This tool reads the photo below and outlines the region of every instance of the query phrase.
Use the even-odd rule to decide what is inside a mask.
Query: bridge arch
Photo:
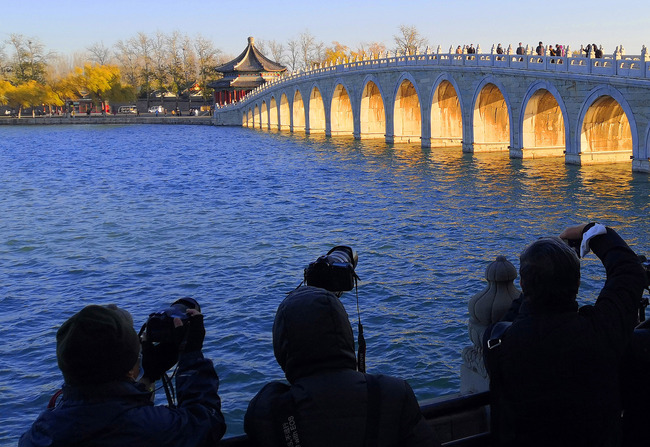
[[[393,115],[393,136],[395,142],[414,142],[421,139],[422,135],[422,109],[420,100],[421,96],[416,81],[410,73],[402,73],[395,86],[395,90],[393,96],[394,100]]]
[[[279,130],[278,114],[278,110],[277,103],[275,96],[271,96],[269,103],[269,128],[273,130]]]
[[[260,109],[260,121],[259,119],[260,127],[261,129],[268,130],[269,126],[269,112],[266,101],[262,101],[262,103]]]
[[[555,86],[551,83],[544,80],[539,80],[530,85],[523,99],[518,123],[519,127],[515,147],[521,148],[521,156],[527,158],[550,157],[564,157],[566,143],[570,141],[570,131],[569,116],[564,100]]]
[[[361,139],[384,139],[386,134],[386,119],[385,96],[379,82],[374,76],[370,75],[365,77],[362,84],[363,86],[359,103],[359,135]]]
[[[342,80],[337,79],[332,95],[330,109],[330,129],[331,135],[354,135],[354,115],[352,103],[352,98],[350,92],[350,88]]]
[[[436,147],[452,145],[457,146],[461,144],[463,136],[463,116],[461,90],[453,77],[446,74],[442,74],[435,80],[430,99],[431,109],[430,114],[431,130],[430,134],[431,142],[431,146]]]
[[[287,93],[283,91],[280,96],[279,117],[279,124],[278,126],[279,130],[287,131],[291,131],[292,127],[292,116],[291,107],[288,98]]]
[[[292,132],[302,131],[306,131],[306,114],[305,107],[302,95],[298,88],[294,93],[292,115]]]
[[[506,90],[501,82],[491,75],[482,79],[475,89],[472,105],[472,111],[468,114],[471,126],[468,130],[472,135],[473,148],[475,152],[486,151],[496,151],[507,150],[512,140],[512,108]]]
[[[254,128],[258,127],[258,125],[260,121],[260,108],[258,104],[255,104],[254,107],[253,112],[252,127]]]
[[[608,162],[620,162],[629,161],[631,155],[639,155],[637,126],[634,116],[628,102],[620,92],[611,86],[599,86],[592,90],[583,103],[578,117],[576,133],[576,151],[569,161],[581,164],[590,164]]]
[[[313,85],[310,90],[308,106],[308,110],[309,110],[307,122],[308,129],[308,133],[325,133],[326,129],[326,121],[324,99],[320,89],[317,85]]]
[[[247,116],[247,127],[252,128],[253,128],[253,111],[252,107],[248,109]]]

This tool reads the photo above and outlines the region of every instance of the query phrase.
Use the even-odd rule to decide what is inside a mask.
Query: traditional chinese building
[[[268,81],[280,77],[286,72],[287,68],[265,57],[254,45],[254,37],[249,37],[247,47],[239,56],[227,63],[216,68],[215,71],[223,76],[221,79],[209,83],[208,86],[214,89],[215,104],[219,106],[237,101],[244,97],[247,93]]]

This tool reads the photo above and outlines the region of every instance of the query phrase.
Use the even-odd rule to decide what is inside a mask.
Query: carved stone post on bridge
[[[616,46],[615,50],[613,54],[614,59],[616,60],[620,60],[621,58],[621,54],[619,46]]]
[[[503,256],[497,256],[496,260],[488,265],[485,272],[485,277],[488,283],[485,289],[472,297],[468,303],[469,317],[469,333],[473,346],[463,348],[462,355],[464,363],[461,367],[461,379],[460,390],[463,394],[480,392],[489,390],[489,378],[483,362],[483,353],[482,346],[484,333],[488,326],[500,320],[508,310],[513,300],[519,296],[520,292],[513,283],[517,276],[517,272],[514,266]]]

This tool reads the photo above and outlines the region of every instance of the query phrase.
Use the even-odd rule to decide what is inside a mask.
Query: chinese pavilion
[[[282,76],[286,72],[287,68],[265,57],[254,45],[254,37],[249,37],[247,47],[239,56],[227,63],[216,68],[215,71],[224,75],[221,79],[209,83],[208,86],[214,89],[215,105],[220,106],[237,101],[244,97],[247,93],[268,81]]]

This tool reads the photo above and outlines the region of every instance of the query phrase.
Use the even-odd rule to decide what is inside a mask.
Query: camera
[[[322,288],[332,292],[339,292],[348,291],[353,289],[358,278],[355,272],[355,268],[358,260],[357,254],[348,246],[335,246],[325,255],[321,256],[315,261],[310,263],[304,270],[304,280],[307,285]]]
[[[148,319],[145,324],[146,336],[147,341],[154,343],[178,343],[177,336],[175,331],[174,318],[179,318],[184,322],[188,320],[190,316],[185,312],[189,309],[195,309],[200,312],[200,307],[197,301],[187,296],[176,301],[169,307],[150,314]]]

